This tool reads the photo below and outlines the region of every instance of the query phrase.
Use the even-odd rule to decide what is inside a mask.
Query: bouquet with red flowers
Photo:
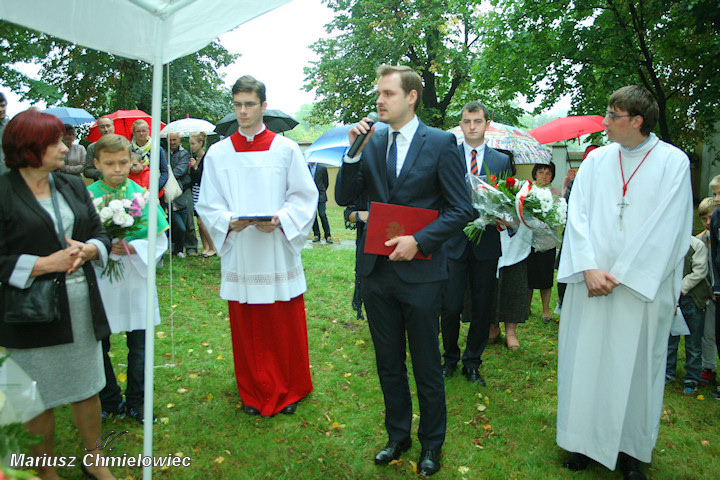
[[[567,204],[564,198],[554,196],[549,188],[536,186],[528,182],[523,184],[516,196],[515,204],[518,217],[521,222],[533,230],[532,246],[539,251],[545,251],[557,246],[558,238],[558,228],[565,224],[567,211]]]
[[[480,215],[473,221],[468,223],[464,229],[465,233],[471,241],[478,243],[488,225],[495,225],[499,219],[509,224],[514,228],[518,226],[518,218],[515,203],[515,198],[524,182],[511,177],[499,180],[495,175],[479,176],[468,174],[467,178],[471,191],[471,203]]]

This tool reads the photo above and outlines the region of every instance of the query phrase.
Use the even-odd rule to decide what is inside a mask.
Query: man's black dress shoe
[[[624,480],[646,480],[646,476],[641,472],[641,462],[635,458],[627,454],[620,452],[618,459],[619,466],[623,474]]]
[[[417,466],[417,474],[424,477],[430,476],[440,470],[440,449],[422,449]]]
[[[411,438],[408,438],[400,442],[389,440],[386,445],[375,457],[374,462],[378,465],[386,465],[392,461],[398,459],[402,452],[406,451],[411,447],[412,443]]]
[[[444,379],[450,378],[453,376],[457,368],[457,364],[450,364],[444,363],[442,366],[442,375]]]
[[[243,405],[243,412],[247,414],[248,415],[255,416],[260,415],[260,410],[255,407],[247,405]]]
[[[481,386],[486,386],[486,382],[480,374],[477,368],[471,368],[463,367],[462,372],[468,381],[472,383],[476,383]]]
[[[589,464],[590,458],[583,454],[574,452],[572,452],[563,463],[562,466],[572,471],[578,471],[585,470]]]
[[[294,402],[290,404],[281,409],[280,413],[289,415],[290,414],[294,414],[297,409],[298,402]]]

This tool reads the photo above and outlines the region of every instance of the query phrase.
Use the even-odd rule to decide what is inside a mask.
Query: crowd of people
[[[570,453],[562,466],[583,471],[593,460],[613,470],[619,465],[625,479],[643,479],[642,463],[650,463],[658,432],[665,384],[675,380],[678,342],[685,335],[684,394],[694,394],[699,384],[715,381],[717,328],[715,295],[720,293],[718,262],[720,175],[709,184],[716,197],[703,199],[697,211],[707,231],[691,237],[692,196],[687,155],[652,134],[658,115],[657,103],[645,89],[631,85],[611,94],[604,122],[611,144],[587,150],[581,169],[566,176],[562,193],[571,201],[558,262],[555,248],[537,252],[532,246],[533,229],[498,219],[476,244],[462,230],[475,216],[466,176],[515,174],[513,153],[490,149],[483,135],[491,121],[487,107],[473,100],[462,108],[460,122],[464,140],[458,145],[454,135],[425,125],[416,115],[424,91],[421,77],[409,67],[384,65],[378,68],[377,110],[383,129],[366,116],[349,130],[349,145],[360,144],[355,156],[344,155],[335,186],[335,201],[345,208],[346,226],[358,229],[354,305],[359,319],[366,312],[384,401],[387,442],[374,458],[375,465],[388,465],[411,448],[412,405],[405,350],[410,352],[420,409],[418,474],[429,477],[439,471],[447,420],[444,383],[461,367],[462,377],[479,387],[487,384],[480,371],[485,347],[499,339],[503,322],[508,349],[520,349],[517,326],[528,321],[533,290],[540,290],[543,323],[549,323],[554,270],[558,268],[560,325],[559,331],[557,444]],[[140,227],[123,239],[112,238],[103,227],[102,201],[112,199],[139,202],[149,187],[150,130],[146,121],[135,121],[131,141],[115,133],[112,119],[102,116],[97,123],[101,138],[86,150],[74,143],[75,129],[34,108],[5,119],[5,98],[0,99],[4,175],[0,176],[0,276],[3,289],[29,291],[52,282],[58,305],[51,322],[38,322],[31,313],[21,322],[0,321],[0,343],[38,384],[46,410],[26,424],[29,431],[44,438],[31,448],[33,456],[53,455],[54,408],[70,402],[83,445],[92,449],[104,418],[127,415],[141,423],[155,418],[143,409],[146,303],[148,296],[155,302],[154,323],[161,322],[157,292],[146,288],[146,267],[169,251],[180,257],[197,253],[196,219],[204,257],[220,254],[220,297],[228,301],[236,381],[245,415],[292,414],[312,390],[304,300],[306,284],[300,253],[313,229],[313,241],[333,243],[326,215],[328,176],[324,166],[307,163],[296,143],[267,129],[262,120],[267,103],[264,83],[245,75],[232,86],[232,102],[239,130],[208,148],[205,134],[191,135],[187,152],[176,134],[168,134],[169,158],[161,150],[156,247],[148,251],[148,203],[140,203]],[[381,240],[389,255],[366,254],[367,225],[376,210],[391,205],[436,211],[436,218],[415,231]],[[109,356],[111,333],[127,332],[127,388],[122,392]],[[553,163],[536,165],[531,174],[536,187],[550,189],[556,172]],[[96,479],[114,478],[106,466],[82,464],[83,472]],[[163,189],[171,175],[183,192],[168,204]],[[110,261],[122,264],[122,281],[106,274]],[[40,468],[42,479],[58,479],[55,467]],[[461,357],[461,321],[470,323]],[[96,181],[86,187],[79,174]]]

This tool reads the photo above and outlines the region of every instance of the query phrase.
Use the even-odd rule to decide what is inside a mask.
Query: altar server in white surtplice
[[[262,122],[266,106],[264,84],[249,76],[243,76],[235,83],[232,90],[234,107],[240,128],[230,136],[212,145],[206,153],[197,210],[208,229],[221,259],[221,278],[220,297],[228,301],[237,385],[245,414],[269,416],[294,413],[298,402],[312,391],[309,363],[306,320],[303,296],[306,286],[300,253],[305,244],[317,210],[318,191],[299,146],[294,142],[269,130]]]
[[[608,136],[615,143],[592,151],[582,165],[573,186],[557,280],[568,284],[561,315],[559,338],[557,444],[571,453],[563,465],[572,470],[584,470],[591,459],[611,469],[619,465],[625,479],[645,479],[640,462],[649,462],[657,439],[662,409],[668,339],[673,321],[680,292],[684,257],[688,250],[692,223],[692,200],[688,157],[677,148],[660,140],[651,132],[658,118],[658,106],[651,94],[640,86],[626,86],[612,93],[604,123]]]

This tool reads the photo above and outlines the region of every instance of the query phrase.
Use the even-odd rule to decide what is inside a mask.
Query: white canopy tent
[[[201,49],[221,34],[234,28],[247,21],[288,2],[287,0],[140,0],[1,0],[0,5],[0,19],[42,32],[90,48],[133,59],[145,61],[153,65],[152,101],[151,160],[149,226],[149,252],[154,251],[157,234],[157,205],[158,195],[162,70],[163,64]],[[144,426],[143,455],[152,457],[153,419],[154,308],[152,296],[148,296],[145,372]],[[148,261],[147,277],[149,290],[153,289],[156,273],[156,264]],[[143,478],[152,478],[152,466],[143,466]]]

